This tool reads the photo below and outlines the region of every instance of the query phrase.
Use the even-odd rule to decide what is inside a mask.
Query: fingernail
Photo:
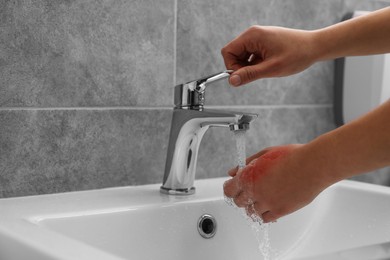
[[[234,86],[239,86],[241,83],[241,77],[238,75],[232,75],[230,78],[230,84]]]

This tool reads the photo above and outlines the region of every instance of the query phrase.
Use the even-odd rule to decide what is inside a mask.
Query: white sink
[[[257,259],[264,259],[258,248],[259,243],[250,225],[238,212],[224,202],[222,189],[224,178],[195,181],[196,194],[184,197],[167,196],[159,193],[159,185],[117,188],[49,195],[4,199],[0,199],[0,259],[89,259],[120,260],[118,259],[159,259],[163,260],[182,259],[190,260],[207,259]],[[349,181],[343,181],[333,186],[324,192],[309,206],[270,225],[269,236],[272,251],[277,253],[279,259],[307,260],[312,259],[338,259],[369,260],[390,259],[390,189],[386,187]],[[217,225],[215,237],[208,239],[201,237],[197,228],[199,218],[205,214],[210,214],[215,218]],[[264,237],[260,232],[260,241]]]

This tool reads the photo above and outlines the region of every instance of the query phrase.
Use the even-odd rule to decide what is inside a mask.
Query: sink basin
[[[265,242],[264,229],[256,233],[249,222],[235,209],[226,204],[222,195],[222,188],[225,178],[195,181],[196,194],[189,196],[171,196],[160,194],[158,185],[114,188],[79,192],[4,199],[0,199],[0,259],[103,259],[108,260],[131,259],[171,259],[265,259],[259,249],[259,245]],[[355,259],[376,260],[390,258],[390,188],[351,181],[342,181],[326,190],[310,205],[269,225],[268,230],[271,253],[279,259],[307,260],[312,259]],[[211,238],[203,238],[198,231],[199,219],[206,214],[214,217],[215,235]],[[210,223],[206,223],[205,227],[207,233]]]

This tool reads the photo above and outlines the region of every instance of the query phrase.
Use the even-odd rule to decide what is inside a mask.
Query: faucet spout
[[[196,110],[175,109],[173,113],[169,143],[163,183],[161,187],[161,192],[166,194],[183,195],[193,194],[196,191],[193,185],[195,178],[196,167],[199,147],[202,139],[207,130],[211,127],[227,127],[234,131],[239,130],[247,130],[249,127],[249,123],[258,116],[254,114],[247,114],[236,112],[209,110],[204,110],[200,111]]]

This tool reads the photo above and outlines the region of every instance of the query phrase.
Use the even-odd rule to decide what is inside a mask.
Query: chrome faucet
[[[163,183],[160,190],[162,193],[174,195],[187,195],[195,193],[194,183],[198,151],[202,138],[208,128],[213,126],[220,127],[228,127],[233,131],[249,130],[249,123],[258,116],[255,114],[246,114],[238,112],[234,112],[211,110],[204,109],[205,95],[206,86],[211,83],[228,77],[233,72],[228,70],[213,75],[183,84],[175,86],[174,93],[174,107],[169,140]]]

